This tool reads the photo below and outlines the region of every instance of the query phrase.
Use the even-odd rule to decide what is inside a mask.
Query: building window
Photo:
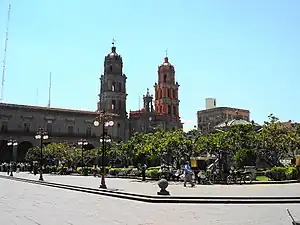
[[[92,132],[91,131],[91,127],[87,127],[86,130],[86,136],[89,136],[87,137],[91,136]]]
[[[173,110],[173,114],[175,117],[177,113],[176,112],[176,107],[174,105]]]
[[[171,106],[168,106],[168,114],[171,115],[172,114],[171,110]]]
[[[51,134],[52,132],[52,120],[51,122],[47,122],[47,130],[48,134]]]
[[[8,132],[8,122],[4,121],[3,121],[1,125],[1,132]]]
[[[111,65],[109,68],[110,73],[111,71],[112,73],[113,68]]]
[[[68,127],[68,132],[69,134],[73,134],[74,130],[74,127],[70,125]]]
[[[118,82],[118,92],[122,92],[122,83],[120,82]]]
[[[118,109],[121,110],[122,110],[122,101],[120,100],[118,100]]]
[[[167,89],[167,97],[171,98],[169,97],[171,97],[170,90],[171,89]]]
[[[114,110],[115,110],[116,106],[116,100],[112,100],[112,102],[111,109]]]
[[[115,82],[113,82],[111,87],[111,91],[115,92],[116,90]]]
[[[176,90],[173,90],[173,98],[176,98]]]
[[[24,123],[24,132],[30,132],[30,124],[28,123]]]
[[[164,74],[163,81],[164,82],[168,81],[167,80],[167,74]]]

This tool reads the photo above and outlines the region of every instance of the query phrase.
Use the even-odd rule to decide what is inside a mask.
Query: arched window
[[[163,82],[166,82],[167,80],[167,74],[164,74],[163,78]]]
[[[110,64],[109,70],[111,73],[113,69],[112,64],[111,66]]]
[[[111,87],[111,91],[114,91],[112,92],[116,91],[116,87],[115,82],[113,82]]]
[[[114,110],[116,109],[116,100],[112,100],[112,102],[111,109]]]

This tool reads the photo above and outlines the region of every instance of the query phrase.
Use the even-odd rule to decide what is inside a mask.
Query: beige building
[[[99,113],[88,111],[75,110],[41,107],[35,106],[10,104],[0,103],[0,161],[12,160],[12,150],[7,146],[7,142],[10,137],[14,138],[18,143],[17,156],[18,160],[23,160],[28,149],[39,144],[39,141],[35,140],[34,137],[39,128],[43,128],[49,133],[49,138],[46,142],[57,142],[66,143],[73,145],[77,143],[79,139],[86,138],[93,147],[99,146],[99,138],[102,132],[101,128],[93,126],[93,122]],[[114,136],[118,135],[111,127],[110,134]]]
[[[234,108],[228,107],[217,107],[216,103],[216,99],[212,98],[207,98],[206,101],[206,109],[198,111],[197,114],[197,119],[198,129],[202,131],[204,133],[211,132],[214,128],[216,126],[226,121],[229,121],[235,119],[250,121],[250,111],[245,109]]]

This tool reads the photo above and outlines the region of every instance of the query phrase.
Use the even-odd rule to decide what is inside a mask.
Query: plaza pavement
[[[292,223],[286,212],[286,207],[290,209],[294,216],[300,217],[300,205],[195,205],[173,204],[151,204],[124,200],[102,196],[70,191],[4,179],[0,179],[0,224],[11,225],[114,225],[180,225],[184,224],[195,225],[203,224],[208,225],[287,225]],[[288,188],[284,185],[282,189]],[[85,181],[81,178],[77,180]]]
[[[292,196],[290,197],[300,196],[300,183],[288,184],[265,184],[243,185],[196,185],[195,189],[189,186],[185,189],[182,182],[170,182],[168,189],[172,196],[268,196]],[[155,195],[159,189],[157,185],[157,181],[153,181],[141,182],[140,180],[132,179],[106,178],[106,183],[108,188],[117,189],[125,192],[150,195]],[[100,184],[100,177],[84,176],[64,176],[44,174],[44,180],[50,182],[73,185],[92,188],[98,188]],[[39,175],[35,175],[27,173],[14,173],[15,177],[25,178],[34,180],[38,180]],[[0,173],[3,175],[6,173]]]

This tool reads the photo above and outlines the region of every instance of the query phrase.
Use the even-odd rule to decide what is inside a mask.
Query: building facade
[[[245,109],[234,108],[230,107],[217,107],[216,104],[216,99],[212,98],[208,98],[207,100],[206,98],[206,109],[198,111],[197,114],[197,121],[198,129],[202,131],[203,133],[207,133],[213,131],[215,127],[219,124],[226,122],[224,121],[239,120],[250,121],[250,111]]]
[[[110,132],[115,139],[120,140],[124,140],[128,139],[128,128],[129,130],[126,108],[126,101],[127,97],[126,86],[126,82],[127,78],[125,74],[123,74],[123,61],[121,55],[117,54],[116,49],[114,42],[110,53],[105,57],[104,64],[104,74],[100,78],[100,90],[98,106],[98,111],[102,111],[104,112],[113,114],[118,116],[113,117],[114,126],[110,127],[111,131]]]
[[[99,140],[103,133],[102,126],[94,127],[93,123],[102,111],[113,115],[114,125],[107,128],[107,134],[115,141],[126,140],[135,132],[143,132],[151,130],[154,126],[167,130],[174,128],[182,128],[179,115],[178,83],[175,80],[175,70],[166,57],[164,63],[158,67],[158,83],[155,84],[155,110],[153,104],[153,97],[148,90],[144,97],[144,106],[142,110],[134,111],[130,112],[129,119],[126,109],[126,102],[127,98],[126,83],[127,78],[123,71],[123,58],[117,53],[114,42],[110,53],[104,57],[104,71],[100,78],[100,87],[99,100],[97,104],[97,110],[93,111],[86,111],[56,108],[0,103],[0,161],[12,160],[12,149],[6,145],[11,136],[18,142],[17,157],[18,161],[23,161],[28,149],[39,144],[39,142],[33,138],[39,128],[44,128],[49,134],[50,139],[46,142],[61,142],[75,145],[79,139],[86,138],[92,147],[97,147],[100,145]]]
[[[93,127],[93,122],[98,114],[97,112],[52,108],[23,105],[8,104],[0,103],[0,161],[12,160],[12,149],[6,145],[11,136],[13,138],[18,142],[17,153],[18,162],[23,160],[28,149],[39,144],[39,140],[35,140],[34,138],[39,128],[45,129],[49,133],[49,138],[45,143],[54,142],[67,143],[71,145],[76,145],[79,139],[86,138],[93,147],[99,146],[99,137],[101,136],[101,132],[98,127]]]
[[[152,131],[154,127],[159,127],[164,130],[179,129],[183,127],[180,119],[179,112],[179,96],[178,98],[179,84],[175,80],[175,70],[174,66],[170,63],[168,57],[165,57],[164,62],[158,66],[158,82],[154,84],[155,94],[155,101],[154,99],[155,106],[153,106],[153,96],[149,94],[149,89],[147,89],[147,93],[143,97],[143,107],[141,110],[131,111],[129,116],[130,124],[130,135],[136,132],[148,132]]]

